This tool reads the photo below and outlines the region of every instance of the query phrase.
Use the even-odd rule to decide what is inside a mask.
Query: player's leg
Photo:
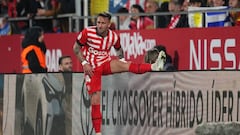
[[[95,130],[96,134],[100,134],[101,132],[102,119],[101,106],[100,104],[101,100],[101,93],[102,92],[99,91],[95,92],[90,95],[91,97],[91,104],[92,110],[91,108],[92,123]]]
[[[165,52],[161,51],[159,54],[159,55],[155,63],[151,64],[146,63],[138,64],[129,62],[125,62],[118,60],[112,60],[110,64],[110,68],[112,73],[129,72],[127,71],[132,72],[138,74],[139,74],[151,71],[159,71],[163,70],[164,65],[166,60],[166,56]]]
[[[101,107],[100,102],[101,104],[101,76],[102,72],[100,68],[99,69],[95,69],[94,74],[91,78],[89,77],[85,77],[87,87],[89,95],[90,95],[91,101],[91,112],[93,128],[94,128],[96,133],[101,134],[101,128],[102,120]]]
[[[151,64],[139,64],[128,62],[123,62],[119,60],[112,60],[110,64],[110,68],[112,73],[129,72],[127,71],[132,72],[137,74],[144,73],[150,71],[151,71]]]

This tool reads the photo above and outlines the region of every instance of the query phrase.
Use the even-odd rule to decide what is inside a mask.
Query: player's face
[[[99,35],[105,36],[105,33],[106,35],[110,26],[110,20],[106,17],[99,16],[97,19],[97,31]]]

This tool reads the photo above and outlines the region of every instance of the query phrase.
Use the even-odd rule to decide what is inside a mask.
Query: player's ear
[[[111,26],[111,22],[109,22],[108,27],[109,29]]]

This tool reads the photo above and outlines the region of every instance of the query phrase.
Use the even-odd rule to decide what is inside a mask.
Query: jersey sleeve
[[[76,40],[79,45],[84,46],[86,44],[87,40],[87,30],[85,29],[78,34],[80,35],[78,35]]]
[[[117,34],[116,38],[117,37],[115,45],[114,43],[114,48],[117,49],[117,50],[121,48],[120,42],[120,38]]]

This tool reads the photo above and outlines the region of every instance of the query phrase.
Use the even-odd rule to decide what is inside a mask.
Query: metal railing
[[[27,17],[23,17],[9,18],[7,19],[11,22],[24,21],[28,21],[29,27],[32,27],[33,25],[33,21],[36,20],[55,19],[68,18],[68,24],[69,32],[77,32],[81,30],[83,28],[87,26],[89,26],[89,20],[94,19],[97,17],[95,16],[81,16],[74,14],[60,14],[56,16],[51,16],[47,17],[43,16],[36,16],[31,18]],[[132,13],[125,13],[117,14],[119,13],[113,14],[112,15],[114,18],[115,16],[117,21],[116,24],[118,29],[119,23],[119,16],[131,16],[135,15],[148,16],[153,16],[154,22],[156,27],[157,20],[157,16],[171,15],[174,14],[185,14],[201,12],[202,13],[210,12],[214,12],[219,11],[219,12],[224,11],[231,11],[240,12],[240,8],[233,8],[231,9],[213,10],[199,10],[191,11],[173,12],[159,12],[148,14],[150,13],[138,13],[140,14]],[[84,23],[81,23],[82,22]]]

